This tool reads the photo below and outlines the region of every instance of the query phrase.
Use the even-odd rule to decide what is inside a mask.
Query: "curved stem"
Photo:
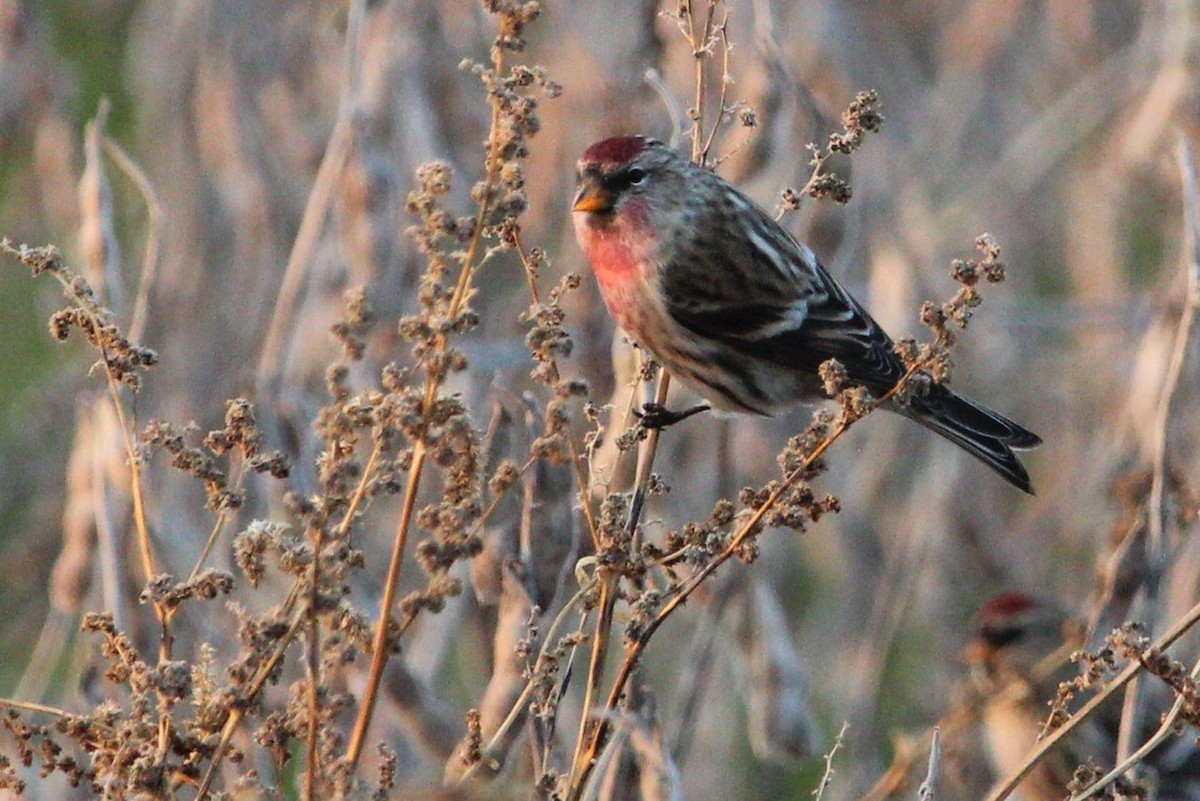
[[[423,441],[418,441],[415,447],[400,518],[393,546],[380,607],[380,617],[375,633],[372,646],[372,659],[367,686],[352,735],[346,758],[351,766],[356,765],[361,753],[377,701],[384,669],[389,655],[388,632],[392,618],[391,612],[398,586],[405,548],[427,451]]]
[[[1064,724],[1039,742],[1037,746],[1028,754],[1024,762],[992,792],[987,797],[984,801],[1003,801],[1011,795],[1017,786],[1037,763],[1069,733],[1106,700],[1132,680],[1142,669],[1142,664],[1133,661],[1113,679],[1104,689],[1090,700]],[[1153,643],[1152,649],[1165,650],[1200,620],[1200,604],[1197,604],[1169,631]]]

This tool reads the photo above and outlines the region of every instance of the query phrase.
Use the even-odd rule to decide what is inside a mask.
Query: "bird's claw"
[[[710,406],[706,404],[701,404],[678,411],[673,411],[658,403],[645,403],[641,412],[635,410],[634,414],[638,417],[643,427],[647,429],[662,429],[702,412],[709,410]]]

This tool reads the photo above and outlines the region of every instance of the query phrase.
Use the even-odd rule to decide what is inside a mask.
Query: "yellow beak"
[[[572,209],[573,212],[606,212],[613,210],[615,198],[612,192],[605,188],[601,182],[597,180],[585,178],[581,184],[575,198]]]

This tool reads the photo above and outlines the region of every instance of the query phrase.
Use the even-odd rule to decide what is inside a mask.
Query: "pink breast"
[[[643,258],[618,226],[603,228],[590,226],[577,215],[576,224],[578,237],[595,274],[607,307],[621,327],[636,337],[637,333],[638,310],[642,285]]]

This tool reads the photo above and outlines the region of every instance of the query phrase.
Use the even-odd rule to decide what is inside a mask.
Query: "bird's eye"
[[[644,170],[637,168],[632,168],[627,173],[627,178],[630,185],[639,185],[643,183],[646,177],[646,174]]]

